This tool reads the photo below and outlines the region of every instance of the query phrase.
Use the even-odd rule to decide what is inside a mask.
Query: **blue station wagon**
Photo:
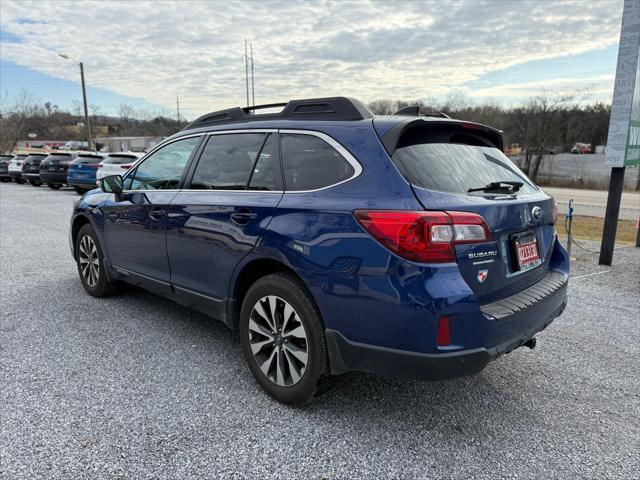
[[[213,316],[238,332],[248,367],[261,387],[282,403],[303,404],[322,391],[330,377],[354,370],[429,380],[446,379],[480,372],[489,362],[521,346],[535,347],[535,336],[565,309],[569,262],[554,229],[556,212],[553,199],[529,180],[504,154],[501,132],[484,125],[411,111],[388,117],[375,117],[358,100],[337,97],[293,101],[265,107],[283,107],[280,113],[261,113],[261,107],[235,108],[204,115],[145,155],[125,174],[102,178],[100,187],[77,199],[71,221],[70,244],[83,286],[90,295],[101,297],[115,293],[119,282],[129,282]]]

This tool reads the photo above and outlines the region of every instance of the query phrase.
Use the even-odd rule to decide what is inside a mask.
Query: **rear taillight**
[[[101,167],[101,164],[86,164],[87,167],[97,169]]]
[[[122,167],[120,168],[127,170],[130,168],[131,168],[132,164],[125,164],[120,166]]]
[[[384,211],[356,210],[354,215],[363,227],[377,240],[393,252],[406,259],[423,263],[443,263],[455,261],[455,244],[486,242],[490,240],[491,234],[488,225],[482,216],[472,213],[465,212],[423,211]]]

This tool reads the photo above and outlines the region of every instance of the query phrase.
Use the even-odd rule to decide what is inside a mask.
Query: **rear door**
[[[492,241],[478,244],[456,245],[457,259],[461,273],[481,304],[509,296],[539,281],[547,274],[551,251],[555,237],[553,199],[535,185],[497,148],[488,140],[484,141],[481,133],[461,134],[459,128],[437,127],[435,135],[428,131],[414,133],[407,139],[400,141],[392,159],[412,186],[417,198],[427,210],[461,211],[477,213],[484,217],[492,232]],[[519,190],[510,192],[505,189],[469,192],[469,189],[480,188],[494,182],[522,182]]]
[[[199,295],[205,302],[224,308],[229,289],[229,281],[238,262],[254,248],[270,221],[283,194],[279,157],[277,132],[269,130],[254,130],[240,133],[221,133],[210,136],[188,182],[172,201],[168,212],[167,247],[171,272],[171,282],[179,295]]]
[[[112,195],[102,206],[104,222],[103,237],[109,260],[114,267],[127,274],[133,274],[151,281],[159,282],[168,287],[170,277],[165,234],[167,211],[171,201],[178,191],[187,163],[196,150],[202,137],[196,136],[177,140],[162,147],[151,154],[124,178],[124,193],[118,196]]]

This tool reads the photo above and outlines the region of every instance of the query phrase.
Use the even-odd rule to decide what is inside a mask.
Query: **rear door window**
[[[281,134],[281,142],[285,187],[287,191],[301,191],[316,190],[337,184],[347,180],[355,174],[355,169],[338,151],[322,139],[313,135],[301,134]]]
[[[262,160],[259,171],[254,175],[256,189],[270,189],[274,186],[269,187],[269,177],[274,180],[273,167],[269,168],[269,164],[275,160],[275,154],[265,151],[264,156],[260,154],[267,139],[267,133],[241,133],[237,134],[230,134],[212,135],[203,151],[193,175],[190,188],[194,189],[215,190],[246,190],[256,166],[259,155]]]

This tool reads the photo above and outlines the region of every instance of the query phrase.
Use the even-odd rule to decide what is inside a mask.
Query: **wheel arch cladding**
[[[238,331],[239,318],[243,300],[246,294],[253,284],[261,278],[276,273],[285,273],[291,275],[302,287],[305,292],[309,297],[320,318],[323,328],[325,328],[324,321],[317,303],[302,277],[295,272],[291,267],[280,261],[269,258],[259,258],[250,261],[242,267],[237,275],[235,280],[231,285],[229,299],[229,315],[231,316],[233,328]]]
[[[80,230],[84,225],[92,223],[87,217],[83,215],[78,215],[74,220],[72,226],[72,232],[73,250],[75,256],[75,250],[77,241],[77,237]]]

